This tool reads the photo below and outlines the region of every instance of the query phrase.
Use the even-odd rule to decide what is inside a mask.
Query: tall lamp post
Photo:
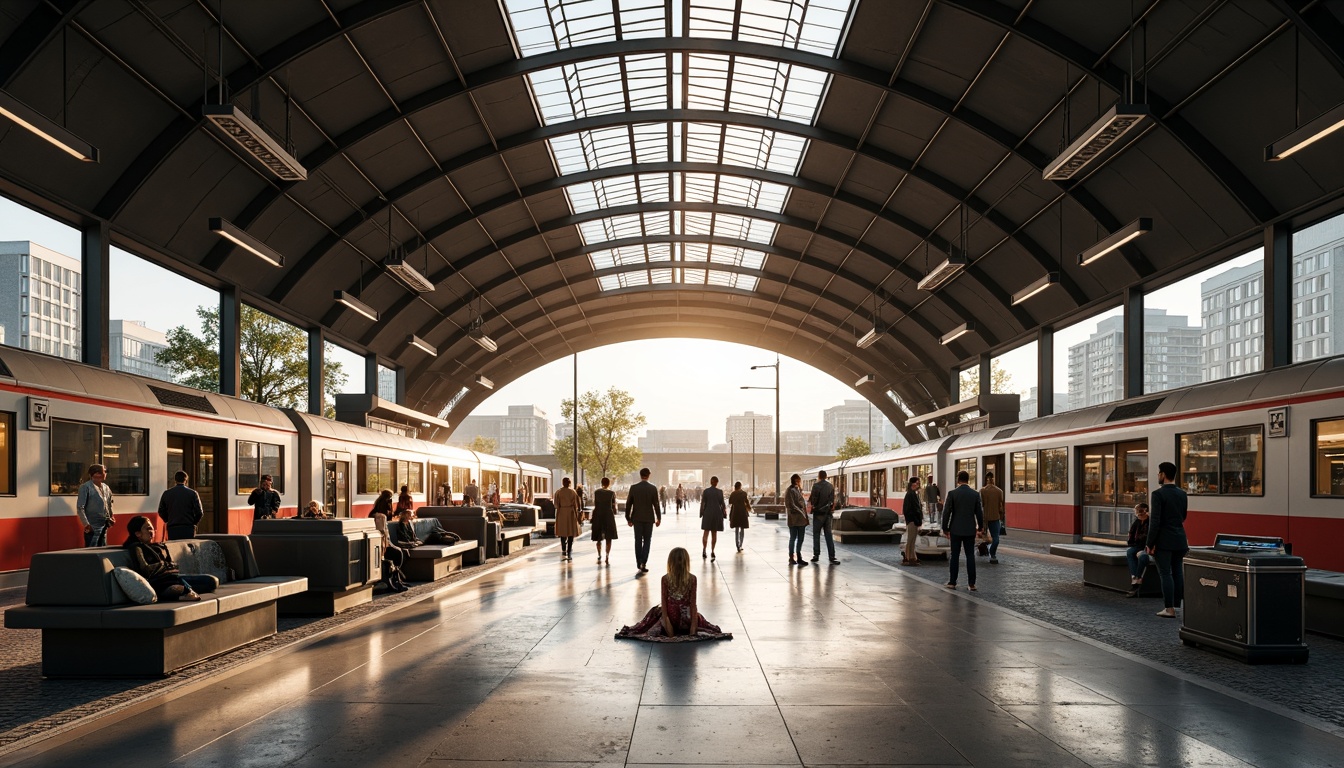
[[[775,501],[778,502],[780,497],[781,479],[781,473],[780,408],[780,362],[778,354],[774,364],[750,366],[752,371],[762,368],[773,368],[775,372],[775,387],[742,386],[741,389],[761,389],[768,390],[773,389],[775,393],[775,463],[774,480]],[[753,436],[755,431],[753,422]]]

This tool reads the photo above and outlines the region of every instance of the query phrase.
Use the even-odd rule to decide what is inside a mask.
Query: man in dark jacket
[[[840,562],[835,555],[832,527],[833,521],[832,517],[835,506],[835,489],[826,479],[827,475],[826,470],[819,470],[818,479],[814,484],[808,499],[811,508],[814,543],[814,555],[810,562],[819,562],[821,538],[824,532],[830,563],[835,566]]]
[[[1159,466],[1159,487],[1151,494],[1149,528],[1146,543],[1147,552],[1152,555],[1157,564],[1165,608],[1156,615],[1166,618],[1176,618],[1175,608],[1183,602],[1184,587],[1183,576],[1183,558],[1189,547],[1184,525],[1188,509],[1186,493],[1175,485],[1177,469],[1172,462],[1162,462]]]
[[[651,538],[654,527],[661,525],[661,509],[657,487],[648,481],[651,470],[643,467],[640,471],[641,481],[630,487],[626,500],[625,517],[629,525],[634,528],[635,550],[638,568],[641,574],[648,572],[647,565],[651,547]]]
[[[261,476],[259,486],[250,493],[247,503],[254,508],[254,520],[277,517],[281,504],[281,498],[279,493],[273,489],[273,478],[270,474]]]
[[[957,486],[944,498],[941,531],[951,539],[951,551],[949,556],[950,580],[945,586],[955,590],[959,573],[959,562],[962,551],[966,553],[969,590],[976,591],[976,566],[974,550],[976,535],[984,529],[984,511],[980,494],[969,486],[969,472],[962,471],[957,474]]]
[[[920,497],[921,480],[917,475],[909,480],[902,510],[906,526],[903,542],[904,547],[903,560],[903,565],[912,566],[919,565],[916,548],[919,527],[923,524],[922,504]]]
[[[174,476],[175,486],[165,490],[161,496],[158,509],[159,518],[165,523],[168,540],[190,539],[195,537],[196,527],[204,515],[201,499],[196,491],[186,486],[188,475],[183,471],[177,471]]]

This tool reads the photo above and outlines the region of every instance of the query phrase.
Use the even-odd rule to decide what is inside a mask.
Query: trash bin
[[[1236,656],[1249,663],[1276,662],[1306,663],[1308,656],[1305,634],[1304,589],[1306,567],[1302,558],[1288,555],[1280,538],[1218,534],[1213,547],[1192,549],[1184,559],[1185,596],[1179,637],[1184,645],[1212,648]]]

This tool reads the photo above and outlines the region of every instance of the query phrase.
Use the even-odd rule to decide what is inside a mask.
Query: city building
[[[8,343],[22,348],[75,360],[81,358],[81,263],[79,259],[65,255],[29,241],[2,241],[0,245],[0,285],[8,287],[0,292],[0,326]]]
[[[857,437],[869,443],[871,448],[876,451],[884,448],[887,443],[896,441],[897,432],[884,415],[867,400],[845,400],[843,404],[823,410],[823,428],[824,440],[821,453],[835,453],[844,444],[847,437]]]
[[[758,453],[774,453],[774,425],[772,416],[748,411],[740,415],[729,415],[726,420],[725,440],[732,442],[737,452],[754,450]]]
[[[156,354],[168,348],[166,333],[147,327],[143,321],[114,319],[109,321],[109,343],[110,365],[111,369],[145,376],[165,381],[172,381],[172,375],[167,366],[156,361]]]
[[[1261,370],[1263,366],[1263,264],[1256,263],[1226,270],[1201,282],[1202,341],[1201,360],[1201,381],[1211,381]]]
[[[1202,328],[1189,326],[1187,315],[1169,315],[1163,308],[1144,308],[1144,392],[1156,392],[1200,383],[1201,338]],[[1115,316],[1100,320],[1094,333],[1084,341],[1068,348],[1068,410],[1122,400],[1124,396],[1123,351],[1123,317]]]
[[[550,453],[557,431],[548,419],[545,411],[534,405],[510,405],[506,415],[473,415],[465,417],[453,432],[450,440],[461,444],[468,444],[478,436],[496,441],[496,452],[503,456],[536,455]]]
[[[825,431],[804,431],[782,431],[780,435],[782,453],[793,455],[821,455],[827,452],[823,450],[825,442]]]
[[[1333,341],[1333,332],[1338,328],[1339,305],[1334,294],[1344,278],[1344,219],[1338,216],[1295,233],[1293,240],[1293,363],[1339,354],[1340,346]]]
[[[709,442],[708,435],[708,430],[661,430],[649,429],[644,437],[639,437],[637,443],[640,450],[646,452],[671,452],[690,451],[703,452],[707,450]]]
[[[1031,387],[1026,397],[1021,401],[1019,417],[1023,421],[1037,417],[1037,405],[1039,398],[1039,392],[1037,387]],[[1068,395],[1063,393],[1054,393],[1053,398],[1053,413],[1061,413],[1068,410]]]

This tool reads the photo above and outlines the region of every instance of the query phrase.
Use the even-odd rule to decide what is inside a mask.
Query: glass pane
[[[1113,475],[1114,469],[1114,448],[1110,445],[1084,447],[1081,452],[1084,505],[1103,505],[1114,506],[1115,479]]]
[[[249,494],[259,485],[260,475],[260,465],[257,442],[238,441],[237,450],[238,494]]]
[[[15,414],[0,412],[0,494],[11,495],[15,493],[14,469],[15,465],[15,453],[14,436]]]
[[[1183,434],[1179,436],[1179,459],[1180,485],[1189,494],[1218,494],[1218,463],[1219,431],[1213,430],[1204,432]]]
[[[328,341],[324,346],[324,364],[330,384],[328,388],[329,392],[344,394],[365,394],[364,356]],[[328,410],[332,410],[334,403],[327,403]]]
[[[1038,492],[1038,451],[1027,451],[1025,454],[1025,459],[1023,479],[1024,486],[1023,490],[1027,493],[1034,493]]]
[[[0,343],[75,360],[81,360],[82,306],[81,302],[82,244],[78,230],[0,196],[0,273],[7,275],[0,283],[0,305],[10,311],[0,314]]]
[[[1344,418],[1315,423],[1315,473],[1313,491],[1315,495],[1344,496]]]
[[[281,446],[269,444],[260,444],[260,466],[262,475],[270,475],[273,480],[273,489],[280,493],[284,493],[284,479],[283,451]]]
[[[1120,462],[1122,473],[1116,506],[1131,507],[1141,501],[1146,501],[1148,497],[1148,455],[1147,442],[1143,441],[1119,446]]]
[[[396,391],[396,372],[379,364],[378,369],[378,389],[377,396],[381,399],[391,402],[397,402]]]
[[[1068,481],[1067,463],[1068,450],[1063,448],[1041,450],[1040,474],[1041,480],[1040,491],[1044,493],[1062,493],[1068,491]]]
[[[240,355],[242,375],[240,396],[253,402],[284,408],[307,409],[308,335],[305,330],[244,304],[241,311]]]
[[[1157,392],[1259,371],[1262,367],[1264,307],[1263,284],[1263,248],[1245,254],[1144,296],[1144,392]]]
[[[1024,420],[1036,417],[1038,346],[1036,342],[1031,342],[991,359],[991,391],[995,394],[1018,394],[1020,407],[1019,418]]]
[[[959,384],[959,393],[958,402],[964,402],[972,399],[976,397],[980,394],[980,367],[978,364],[960,371],[958,378]]]
[[[186,439],[180,436],[170,435],[167,439],[167,464],[163,480],[166,486],[170,488],[175,484],[174,478],[175,472],[182,471],[192,474],[186,465]],[[195,477],[197,485],[205,484],[200,477]]]
[[[1262,454],[1263,427],[1259,425],[1222,430],[1221,473],[1221,492],[1225,494],[1244,495],[1258,495],[1262,493]]]
[[[111,369],[178,383],[208,391],[218,391],[219,359],[218,322],[221,298],[218,292],[168,270],[117,247],[111,247],[109,259],[109,348]],[[158,296],[172,296],[172,301],[144,301],[146,291]]]
[[[1292,236],[1293,268],[1292,288],[1293,362],[1300,362],[1338,354],[1332,323],[1334,308],[1338,300],[1338,269],[1344,265],[1344,213],[1296,232]]]
[[[1116,401],[1123,398],[1123,311],[1118,307],[1054,332],[1054,380],[1057,386],[1066,381],[1067,401],[1064,408],[1056,408],[1056,413]]]
[[[87,477],[87,469],[90,464],[100,463],[101,440],[99,426],[91,424],[52,420],[50,431],[51,449],[50,468],[50,494],[55,495],[75,494]]]
[[[1011,490],[1015,492],[1025,492],[1026,482],[1026,454],[1023,452],[1013,452],[1010,457],[1011,463]]]
[[[106,482],[115,494],[147,494],[147,439],[145,430],[108,426],[104,426],[101,433],[103,462],[107,467]]]
[[[956,470],[959,478],[960,473],[963,471],[968,472],[969,482],[974,488],[977,484],[977,477],[978,473],[977,468],[978,461],[976,458],[958,459],[956,465]]]

